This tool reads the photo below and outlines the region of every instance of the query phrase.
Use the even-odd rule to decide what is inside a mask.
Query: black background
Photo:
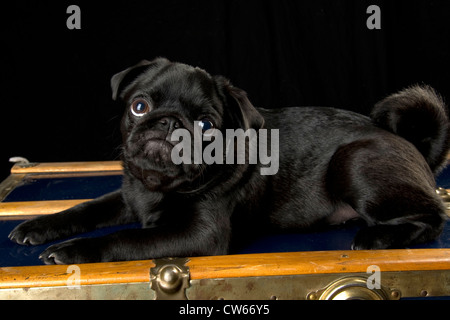
[[[201,67],[213,74],[224,74],[237,86],[245,89],[254,105],[269,108],[299,105],[315,105],[341,107],[367,114],[374,103],[388,94],[414,83],[429,83],[450,100],[450,2],[446,0],[399,1],[329,0],[294,1],[230,0],[160,0],[103,2],[93,1],[17,1],[1,5],[1,78],[2,82],[0,124],[1,149],[0,160],[0,180],[9,175],[8,157],[20,155],[34,162],[113,160],[118,158],[120,139],[118,127],[122,111],[112,103],[109,82],[112,75],[141,60],[160,56]],[[66,28],[67,6],[77,4],[81,9],[81,30],[70,30]],[[381,8],[381,30],[370,30],[366,27],[367,7],[373,3]]]

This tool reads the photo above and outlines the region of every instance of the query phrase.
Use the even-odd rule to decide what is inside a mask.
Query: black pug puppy
[[[364,219],[368,225],[356,234],[352,249],[399,248],[435,239],[442,231],[445,219],[444,207],[435,191],[434,175],[444,166],[449,145],[449,124],[446,108],[442,100],[429,86],[415,86],[388,97],[376,105],[370,118],[356,113],[330,108],[298,107],[270,110],[255,108],[242,90],[234,87],[223,77],[213,77],[201,69],[160,58],[150,62],[145,61],[112,77],[113,99],[120,98],[127,107],[122,120],[124,177],[122,189],[53,215],[39,217],[22,223],[11,232],[9,238],[19,244],[36,245],[102,227],[140,221],[142,229],[126,229],[100,238],[79,238],[53,245],[39,256],[47,264],[63,264],[142,259],[177,256],[219,255],[228,253],[245,238],[274,230],[299,230],[322,224],[337,224],[356,217]],[[279,151],[279,165],[273,157],[275,173],[263,175],[261,163],[229,164],[173,163],[172,150],[180,141],[172,141],[172,133],[181,128],[194,135],[197,126],[203,126],[202,134],[214,128],[225,134],[226,129],[279,129],[279,150],[272,149],[273,156]],[[202,148],[213,142],[203,141]]]

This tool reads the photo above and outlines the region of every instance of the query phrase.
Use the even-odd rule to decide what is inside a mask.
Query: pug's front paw
[[[75,238],[58,244],[53,245],[46,249],[39,257],[45,264],[71,264],[100,262],[102,262],[101,250],[98,239]]]
[[[48,217],[41,217],[29,220],[22,223],[16,227],[12,230],[8,237],[11,241],[15,242],[21,245],[39,245],[50,241],[58,238],[59,236],[57,231],[52,228],[51,224],[44,220]]]

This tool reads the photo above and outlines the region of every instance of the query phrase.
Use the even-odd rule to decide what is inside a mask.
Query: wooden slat
[[[23,167],[19,164],[16,164],[12,167],[11,172],[12,174],[23,173],[47,173],[54,172],[58,173],[65,172],[77,172],[110,171],[122,171],[122,161],[91,161],[89,162],[69,162],[47,163],[39,163],[33,166],[27,167]]]
[[[80,285],[107,284],[149,282],[150,277],[149,272],[150,268],[154,267],[154,263],[150,260],[146,261],[121,262],[103,263],[83,264],[79,264],[80,270]],[[0,269],[0,289],[11,288],[45,287],[58,286],[66,286],[73,273],[68,272],[68,265],[53,265],[51,266],[4,267]]]
[[[89,201],[91,199],[79,199],[75,200],[64,200],[42,201],[34,201],[12,202],[0,202],[0,218],[6,216],[14,216],[19,218],[22,216],[27,216],[42,215],[51,214],[65,210],[83,202]]]
[[[400,250],[344,251],[331,251],[253,254],[201,257],[192,257],[187,264],[190,270],[190,279],[206,279],[238,277],[276,276],[304,274],[357,273],[361,272],[365,273],[370,265],[377,265],[382,272],[397,271],[450,270],[450,249],[402,249]],[[145,261],[115,262],[111,263],[79,264],[80,270],[80,285],[149,282],[149,269],[155,266],[151,260]],[[67,272],[68,266],[35,266],[33,267],[12,267],[0,268],[0,289],[5,288],[65,286],[71,274]]]
[[[259,254],[255,254],[228,256],[202,257],[193,258],[187,263],[191,272],[191,279],[240,277],[286,275],[303,274],[345,273],[350,272],[366,272],[370,265],[378,265],[382,271],[445,270],[450,270],[450,249],[401,249],[399,250],[372,250],[350,251],[323,251]]]

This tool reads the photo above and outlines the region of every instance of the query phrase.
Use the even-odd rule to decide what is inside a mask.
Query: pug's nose
[[[170,134],[172,132],[176,129],[181,128],[181,123],[177,118],[173,117],[164,117],[160,119],[159,118],[158,123],[159,127],[163,130],[167,130]]]

